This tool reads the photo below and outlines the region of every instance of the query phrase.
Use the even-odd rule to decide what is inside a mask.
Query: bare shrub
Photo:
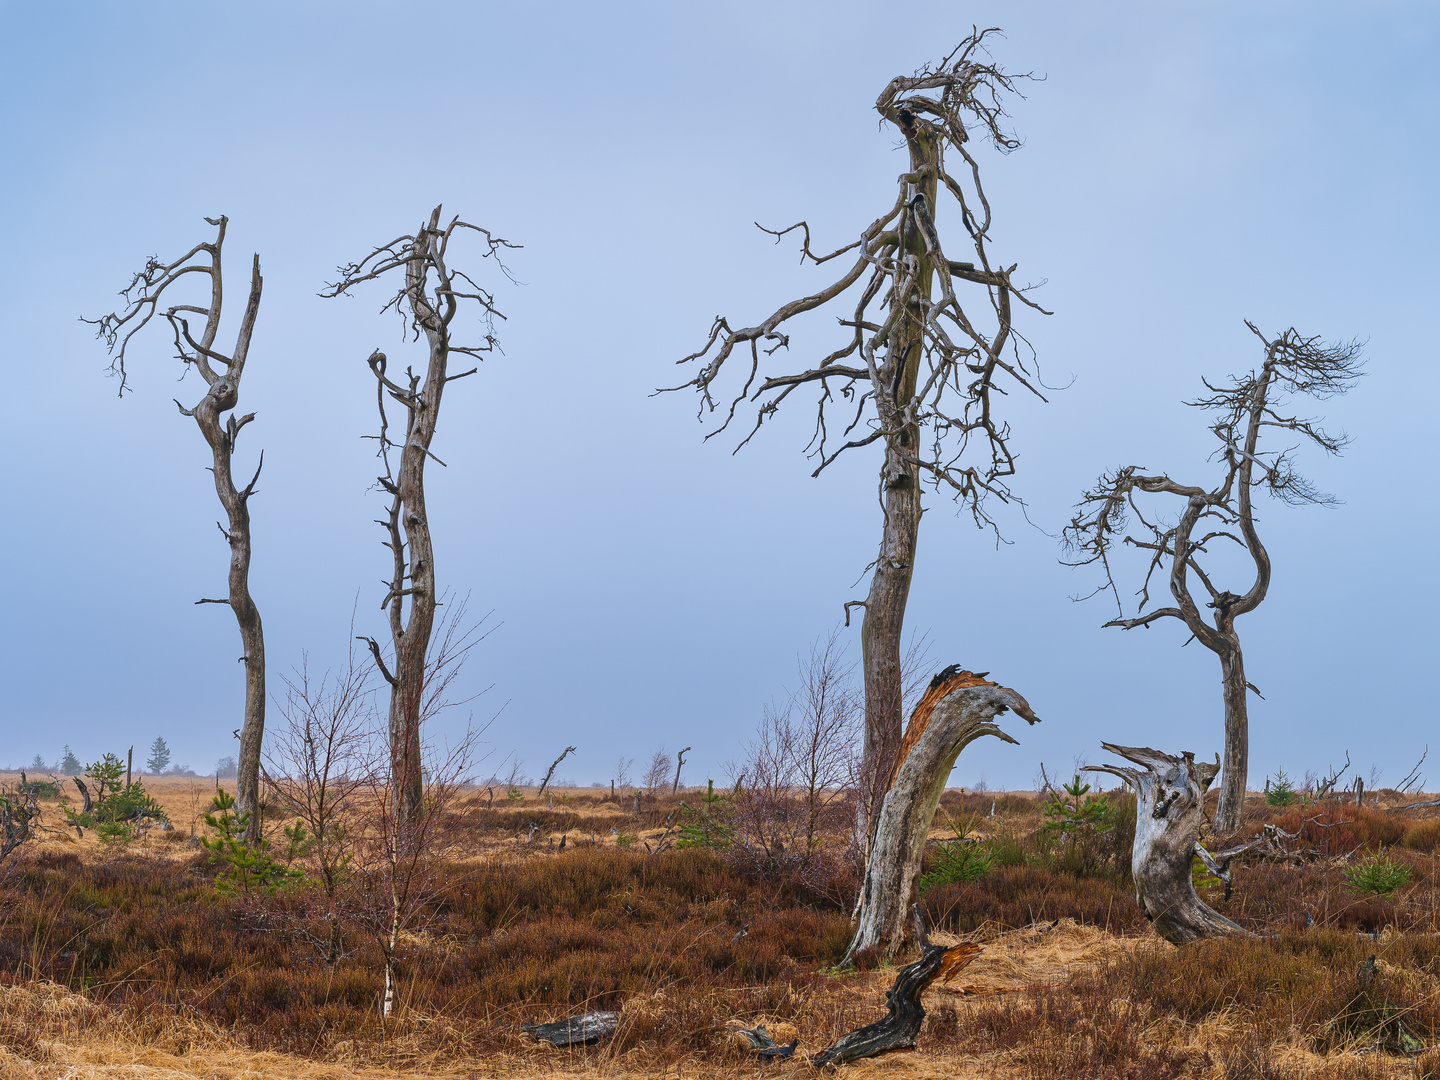
[[[357,796],[366,790],[370,738],[374,724],[374,690],[367,666],[359,666],[352,646],[346,667],[336,675],[328,671],[317,680],[312,679],[306,657],[293,675],[285,678],[286,698],[280,709],[282,723],[271,731],[262,760],[262,777],[276,804],[288,816],[296,818],[307,832],[308,859],[325,894],[333,900],[351,859]]]
[[[648,766],[644,777],[643,786],[647,794],[654,796],[670,784],[672,768],[670,755],[663,743],[654,753]]]
[[[848,661],[836,631],[813,645],[808,659],[799,663],[800,686],[782,706],[767,706],[755,736],[747,746],[742,771],[745,780],[735,799],[735,827],[739,850],[773,870],[786,866],[802,870],[809,868],[821,854],[822,827],[833,809],[849,797],[848,782],[855,771],[855,744],[864,712],[863,696],[854,679],[855,663]]]

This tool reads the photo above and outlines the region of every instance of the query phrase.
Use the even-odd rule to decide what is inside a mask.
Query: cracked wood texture
[[[811,1058],[810,1063],[816,1067],[837,1066],[892,1050],[914,1048],[925,1014],[920,996],[938,978],[947,981],[972,961],[983,947],[969,942],[950,947],[934,945],[929,942],[919,907],[911,908],[921,958],[898,972],[892,986],[886,993],[887,1015],[880,1020],[849,1033]]]
[[[1220,769],[1220,764],[1196,763],[1192,752],[1184,752],[1178,757],[1148,748],[1130,748],[1102,742],[1103,748],[1141,767],[1104,765],[1089,767],[1089,771],[1107,772],[1120,777],[1135,790],[1137,796],[1135,840],[1132,855],[1132,873],[1139,905],[1158,933],[1176,946],[1200,939],[1247,933],[1243,928],[1218,913],[1198,898],[1193,885],[1192,867],[1202,821],[1204,795]]]
[[[856,917],[856,931],[841,964],[851,964],[859,950],[880,946],[887,961],[894,956],[910,933],[909,912],[930,828],[939,800],[960,751],[978,738],[992,736],[1011,743],[1017,742],[994,722],[997,716],[1011,710],[1031,724],[1039,721],[1022,695],[954,665],[936,675],[913,713],[903,739],[900,760],[892,775],[878,813]]]

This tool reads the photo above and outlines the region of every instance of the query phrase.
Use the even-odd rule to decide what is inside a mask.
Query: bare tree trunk
[[[442,228],[439,205],[414,236],[404,236],[374,251],[361,262],[341,268],[341,280],[321,295],[333,297],[394,271],[403,271],[404,283],[390,304],[405,314],[410,331],[427,345],[428,360],[421,374],[408,367],[403,376],[387,374],[387,357],[377,348],[368,359],[376,384],[381,423],[380,452],[385,471],[378,481],[392,499],[385,526],[394,566],[389,590],[380,607],[387,610],[393,653],[394,672],[386,667],[377,641],[367,639],[381,674],[391,686],[388,730],[396,812],[402,825],[416,820],[423,794],[420,729],[425,705],[427,662],[438,602],[433,546],[425,498],[424,475],[446,383],[474,373],[477,369],[451,374],[448,363],[453,353],[477,358],[494,348],[493,319],[498,315],[488,294],[471,278],[447,265],[448,244],[457,230],[484,235],[489,258],[511,244],[457,218]],[[452,339],[452,322],[462,302],[475,302],[487,329],[479,343],[466,345]],[[406,413],[403,443],[391,439],[385,409],[386,395],[402,405]],[[399,449],[399,463],[392,468],[391,450]]]
[[[1241,650],[1232,633],[1233,649],[1221,655],[1225,728],[1223,764],[1220,775],[1220,795],[1214,823],[1217,833],[1230,833],[1240,826],[1248,775],[1248,718],[1247,687]]]
[[[672,787],[672,795],[678,792],[678,784],[683,766],[685,762],[685,754],[689,752],[692,748],[687,746],[677,753],[677,762]]]
[[[874,820],[897,762],[903,727],[903,681],[901,653],[905,612],[912,578],[922,511],[918,467],[920,433],[914,408],[923,346],[924,317],[920,302],[930,296],[935,273],[921,233],[912,227],[902,239],[901,258],[913,258],[914,271],[891,301],[906,308],[892,335],[894,339],[880,372],[883,383],[892,388],[890,403],[878,404],[882,423],[893,432],[885,439],[886,453],[880,476],[884,514],[881,544],[865,606],[861,630],[862,664],[866,701],[862,770],[867,795],[857,800],[857,835],[867,847],[874,834]],[[939,153],[935,135],[901,128],[906,131],[912,171],[930,167],[922,182],[906,189],[911,201],[922,195],[931,207],[935,207]]]
[[[1143,912],[1163,938],[1177,945],[1200,939],[1246,933],[1241,927],[1217,913],[1198,898],[1193,885],[1192,870],[1203,813],[1204,794],[1220,769],[1220,764],[1195,763],[1193,753],[1185,752],[1179,758],[1148,748],[1129,748],[1102,742],[1103,748],[1143,767],[1143,771],[1126,767],[1105,765],[1089,767],[1089,771],[1104,771],[1123,778],[1137,793],[1135,840],[1132,855],[1132,871],[1138,900]]]
[[[222,425],[221,411],[234,408],[234,393],[225,379],[215,384],[194,410],[195,420],[212,451],[212,470],[217,496],[226,512],[228,528],[220,528],[231,550],[228,578],[228,603],[237,621],[242,643],[242,661],[245,672],[245,696],[237,768],[236,816],[248,814],[245,839],[253,843],[258,837],[259,768],[265,718],[266,688],[266,660],[261,616],[247,586],[251,559],[251,527],[248,503],[260,470],[244,489],[237,489],[233,479],[232,462],[235,441],[240,429],[254,417],[251,413],[238,420],[232,413]],[[253,267],[250,303],[247,314],[259,306],[261,282],[257,257]]]
[[[882,946],[886,960],[894,956],[910,931],[908,917],[930,827],[943,789],[962,748],[986,734],[1012,743],[1016,742],[992,721],[1009,709],[1032,724],[1039,720],[1020,694],[953,666],[937,674],[914,711],[901,748],[902,759],[879,811],[860,898],[855,935],[841,964],[851,964],[859,950]]]

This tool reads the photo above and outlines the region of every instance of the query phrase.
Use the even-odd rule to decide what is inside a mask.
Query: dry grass
[[[849,936],[848,909],[834,883],[697,850],[644,853],[679,799],[610,801],[595,789],[561,790],[553,801],[475,794],[465,855],[447,868],[443,897],[424,933],[409,940],[401,965],[400,1016],[382,1030],[375,1009],[379,988],[377,956],[356,936],[351,955],[329,968],[307,940],[317,914],[308,892],[224,900],[213,889],[213,868],[188,847],[191,783],[162,777],[151,788],[179,826],[130,845],[104,845],[57,831],[27,854],[0,891],[0,1077],[133,1077],[608,1076],[755,1076],[759,1066],[733,1032],[762,1022],[781,1043],[798,1036],[804,1054],[879,1016],[892,971],[830,972]],[[1398,1019],[1407,1034],[1433,1045],[1440,1037],[1440,888],[1434,812],[1407,817],[1339,805],[1299,813],[1251,808],[1252,823],[1273,819],[1322,853],[1297,866],[1250,862],[1236,868],[1233,899],[1208,889],[1207,900],[1263,937],[1176,949],[1156,940],[1136,908],[1122,867],[1109,862],[1083,877],[1064,871],[1064,853],[1047,846],[1035,797],[947,794],[936,837],[962,829],[1003,856],[982,880],[935,887],[924,900],[939,940],[977,940],[986,948],[962,977],[969,988],[1003,994],[929,992],[920,1050],[846,1067],[854,1077],[1409,1077],[1440,1073],[1435,1053],[1416,1060],[1374,1051]],[[532,1045],[516,1027],[604,1006],[622,1011],[618,1036],[594,1047],[562,1051]],[[1390,897],[1360,896],[1344,882],[1346,865],[1381,846],[1412,869],[1411,881]],[[808,1065],[772,1064],[766,1076],[808,1076]],[[1373,952],[1375,976],[1360,974]],[[207,805],[214,781],[200,783]]]

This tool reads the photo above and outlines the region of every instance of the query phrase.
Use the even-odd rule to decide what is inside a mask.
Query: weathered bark
[[[152,259],[123,293],[128,303],[126,310],[94,321],[115,357],[111,367],[121,376],[121,393],[125,391],[125,350],[131,338],[158,312],[172,327],[178,355],[185,363],[194,365],[207,385],[205,396],[190,410],[176,402],[182,414],[194,418],[212,454],[212,471],[218,499],[227,514],[227,524],[219,527],[231,549],[227,599],[201,599],[196,604],[228,604],[236,618],[242,642],[241,662],[245,665],[245,696],[238,758],[236,812],[247,817],[243,838],[251,843],[259,836],[259,772],[266,703],[264,639],[261,618],[247,585],[252,551],[248,502],[260,474],[259,466],[247,485],[237,488],[233,475],[233,456],[238,432],[254,419],[253,413],[237,418],[234,414],[263,287],[258,254],[253,256],[250,289],[232,354],[227,356],[214,349],[222,315],[223,293],[222,252],[228,218],[205,219],[218,230],[214,243],[201,243],[170,265]],[[162,308],[158,304],[168,288],[191,272],[209,276],[210,300],[207,308],[183,304]],[[203,315],[205,324],[198,340],[191,333],[186,313]],[[208,257],[208,264],[193,259],[200,253]]]
[[[930,944],[919,907],[915,906],[912,910],[916,938],[921,950],[921,959],[901,969],[886,996],[888,1012],[885,1018],[848,1034],[809,1059],[812,1065],[821,1067],[845,1064],[891,1050],[913,1048],[925,1015],[921,999],[922,992],[938,977],[947,980],[971,962],[982,947],[972,943],[963,943],[949,948]]]
[[[672,787],[672,795],[678,792],[678,785],[682,769],[685,762],[685,754],[689,752],[692,748],[687,746],[677,753],[677,762]]]
[[[546,1024],[523,1024],[520,1029],[539,1041],[545,1041],[556,1047],[563,1047],[587,1044],[614,1033],[618,1027],[619,1013],[612,1011],[597,1011]]]
[[[1033,305],[988,248],[991,210],[972,151],[978,137],[1005,153],[1021,145],[1004,127],[1003,96],[1015,88],[1015,79],[983,58],[990,30],[976,30],[938,64],[890,81],[876,99],[875,111],[907,141],[908,159],[894,204],[859,232],[859,239],[827,255],[814,253],[807,222],[771,232],[777,239],[803,229],[802,258],[819,265],[853,251],[857,260],[827,287],[784,304],[756,325],[733,329],[723,315],[714,321],[705,347],[680,362],[704,361],[689,385],[701,394],[701,414],[717,409],[713,388],[732,355],[750,353],[724,423],[706,438],[724,431],[742,408],[756,407],[755,424],[744,446],[795,389],[820,383],[813,454],[819,459],[816,476],[845,451],[878,443],[885,449],[878,477],[883,526],[867,597],[845,607],[863,606],[862,666],[866,705],[855,824],[857,844],[867,850],[901,742],[904,717],[901,645],[921,518],[921,482],[930,482],[970,508],[979,525],[992,523],[981,506],[988,495],[1008,498],[1006,484],[1015,471],[1008,426],[991,406],[996,377],[1005,375],[1040,396],[1011,332],[1011,298]],[[840,300],[855,285],[861,291],[840,319],[848,339],[806,371],[771,371],[772,357],[791,344],[786,329],[790,319]],[[974,261],[951,261],[935,223],[942,192],[957,203],[954,234],[967,233]],[[984,287],[968,294],[981,303],[964,308],[955,291],[955,279]],[[945,167],[945,153],[964,163],[952,175]],[[843,426],[827,415],[827,408],[845,411]]]
[[[746,1038],[758,1057],[769,1060],[792,1058],[798,1045],[798,1038],[794,1039],[788,1044],[776,1044],[769,1035],[764,1025],[760,1025],[753,1029],[740,1029],[739,1034]]]
[[[40,818],[40,809],[34,796],[26,792],[22,783],[21,789],[12,794],[0,790],[0,833],[0,862],[6,858],[21,845],[33,838],[35,834],[32,823]]]
[[[1195,763],[1194,754],[1188,751],[1177,757],[1148,748],[1129,748],[1102,742],[1103,748],[1143,767],[1139,769],[1107,765],[1090,767],[1090,771],[1103,771],[1121,777],[1137,792],[1135,840],[1132,855],[1132,871],[1138,903],[1161,937],[1177,945],[1200,939],[1247,933],[1243,928],[1219,914],[1198,898],[1193,885],[1192,870],[1203,813],[1204,794],[1220,769],[1220,764]]]
[[[1240,826],[1248,775],[1248,717],[1247,684],[1239,641],[1232,628],[1228,636],[1232,647],[1220,654],[1223,686],[1225,737],[1220,782],[1220,796],[1215,817],[1215,829],[1222,833],[1232,832]]]
[[[908,914],[930,827],[943,789],[961,749],[986,734],[1012,743],[1017,742],[992,721],[1009,709],[1032,724],[1039,721],[1023,697],[1014,691],[952,666],[937,675],[916,707],[900,749],[901,759],[886,792],[878,815],[859,902],[856,932],[841,964],[850,964],[861,949],[882,946],[887,961],[895,955],[909,932]]]
[[[389,305],[404,313],[411,332],[426,343],[428,356],[422,374],[408,367],[403,377],[388,374],[386,354],[376,349],[367,360],[375,379],[381,424],[379,443],[385,471],[378,483],[392,498],[384,525],[392,555],[392,575],[381,607],[387,611],[393,654],[393,672],[385,663],[378,642],[367,638],[378,668],[392,689],[387,722],[397,819],[403,827],[417,818],[423,794],[420,728],[426,706],[427,680],[435,669],[429,663],[438,601],[435,560],[424,486],[426,461],[435,456],[431,451],[445,384],[477,371],[449,373],[452,353],[476,358],[494,348],[494,336],[487,332],[479,344],[465,345],[452,339],[452,323],[462,301],[475,301],[488,325],[498,314],[488,294],[462,271],[452,270],[447,262],[447,248],[457,228],[484,235],[490,257],[511,244],[457,218],[441,227],[439,205],[414,236],[404,236],[375,250],[361,262],[341,268],[341,280],[321,294],[332,298],[394,271],[403,271],[404,283]],[[387,395],[405,409],[404,439],[392,438],[385,409]],[[398,463],[392,464],[393,451],[398,449]]]
[[[236,619],[242,642],[242,660],[245,672],[244,714],[239,736],[236,802],[237,815],[248,815],[245,840],[252,843],[259,836],[259,770],[265,718],[266,690],[266,664],[262,619],[247,585],[251,559],[251,525],[248,502],[260,469],[244,488],[237,488],[233,475],[232,462],[236,438],[241,428],[253,419],[253,413],[237,419],[233,413],[222,423],[221,414],[237,404],[239,382],[261,296],[262,281],[257,254],[253,261],[250,293],[235,352],[223,378],[216,379],[192,413],[212,453],[215,492],[227,514],[228,528],[222,529],[231,550],[228,578],[228,603]],[[219,247],[217,242],[214,309],[218,317],[220,296]],[[207,339],[214,336],[207,325]]]
[[[889,776],[897,762],[903,727],[903,676],[901,654],[904,619],[914,567],[922,508],[918,462],[920,433],[916,397],[925,322],[921,298],[930,298],[935,271],[920,231],[911,227],[901,239],[899,250],[915,260],[914,280],[879,373],[881,383],[894,388],[890,401],[879,406],[886,427],[885,456],[880,473],[883,513],[881,541],[865,605],[861,629],[862,663],[866,704],[862,767],[868,798],[857,799],[857,835],[869,844]],[[909,201],[919,195],[935,207],[941,147],[933,130],[902,125],[908,144],[911,172],[923,171],[921,184],[907,187]]]

